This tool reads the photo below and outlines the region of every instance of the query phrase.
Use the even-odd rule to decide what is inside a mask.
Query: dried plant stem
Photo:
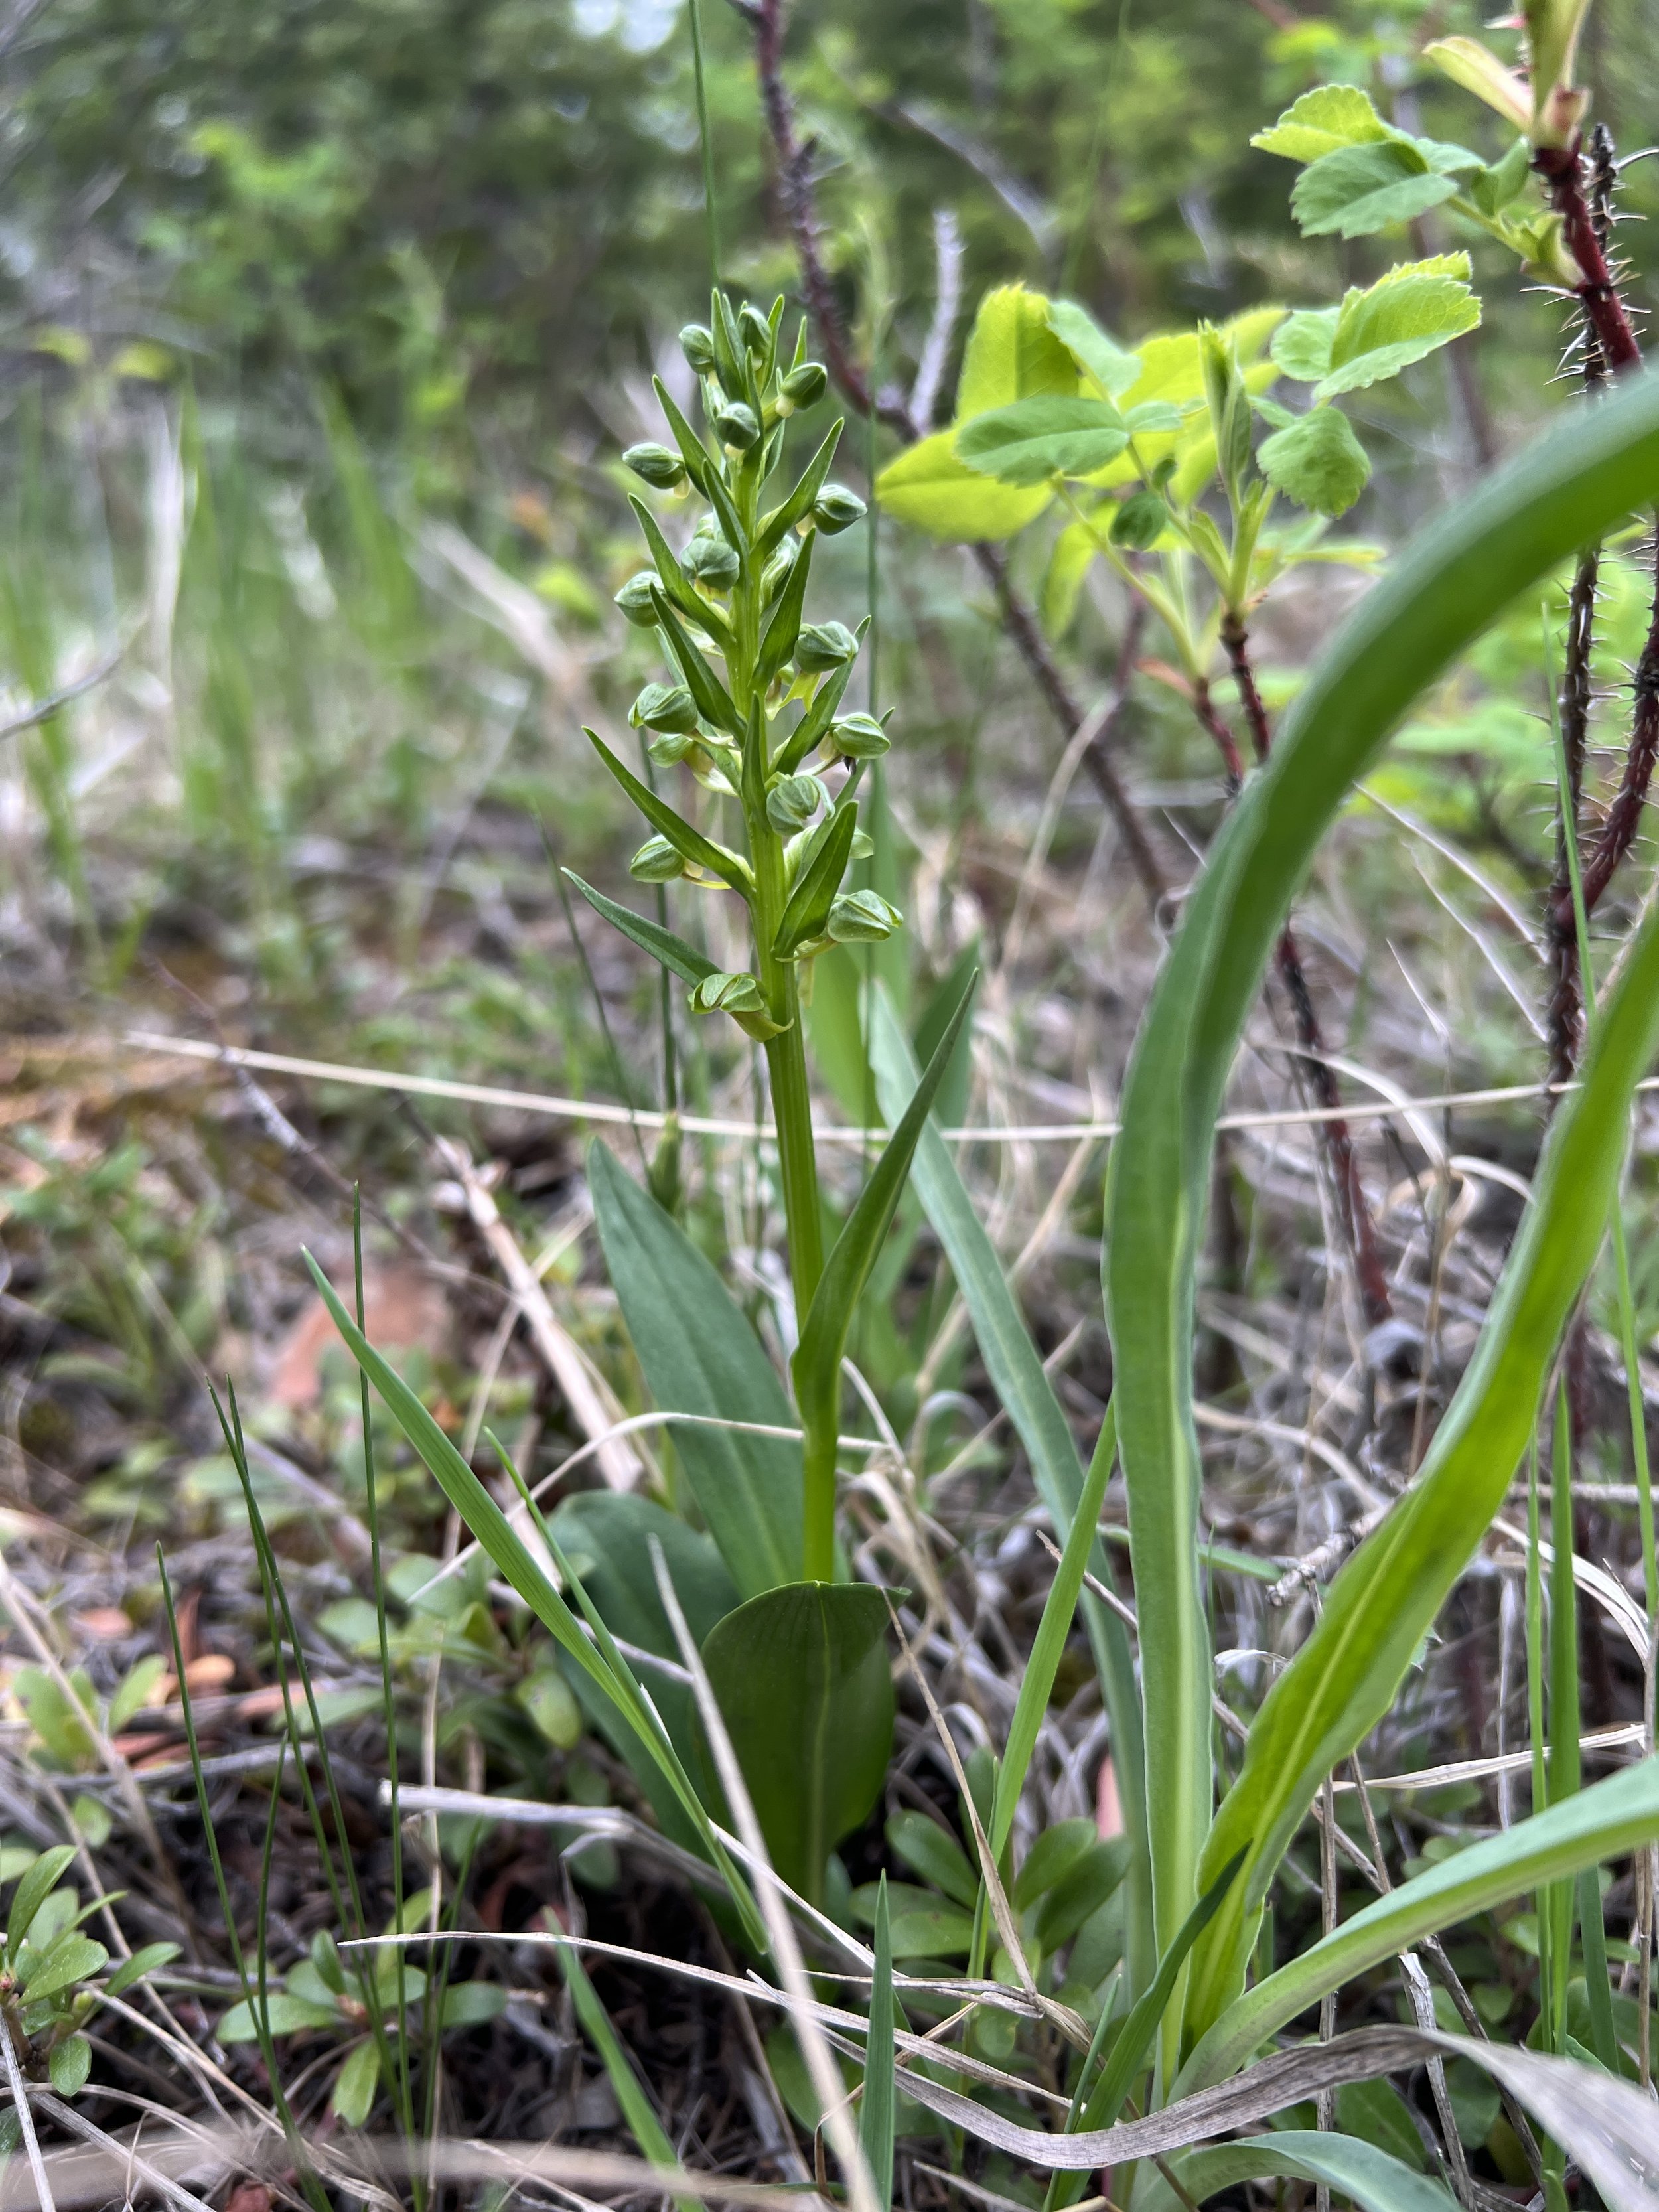
[[[811,146],[799,136],[793,102],[782,73],[785,0],[731,0],[752,30],[762,100],[774,158],[779,200],[796,254],[800,283],[831,376],[850,405],[861,416],[885,422],[910,441],[926,434],[902,395],[878,392],[855,359],[842,308],[823,260],[811,173]],[[1084,723],[1084,711],[1048,649],[1032,611],[1013,586],[1006,560],[996,546],[980,543],[971,550],[994,594],[1003,626],[1067,739]],[[1107,745],[1097,738],[1085,750],[1085,764],[1116,823],[1139,880],[1154,906],[1165,896],[1170,886]]]

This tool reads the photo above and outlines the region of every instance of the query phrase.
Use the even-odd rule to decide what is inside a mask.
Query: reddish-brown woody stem
[[[1563,240],[1583,276],[1576,291],[1608,369],[1616,373],[1640,365],[1642,356],[1629,317],[1609,266],[1606,250],[1585,188],[1585,165],[1579,144],[1566,148],[1539,148],[1533,165],[1548,185],[1553,206],[1563,220]]]
[[[874,415],[911,441],[925,434],[901,396],[875,392],[854,356],[841,307],[823,262],[811,185],[810,143],[801,142],[782,68],[784,0],[732,0],[753,30],[758,79],[776,167],[780,199],[798,261],[802,288],[830,374],[851,406],[861,416]],[[993,589],[1004,628],[1068,739],[1083,724],[1084,712],[1046,645],[1035,616],[1014,587],[1003,554],[994,546],[981,543],[972,549],[977,564]],[[1098,736],[1085,750],[1085,765],[1119,828],[1129,860],[1150,901],[1156,906],[1169,890],[1167,879],[1107,745]]]

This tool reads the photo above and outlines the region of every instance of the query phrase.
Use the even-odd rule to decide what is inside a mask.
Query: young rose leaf
[[[1460,252],[1397,266],[1366,290],[1350,289],[1339,309],[1328,370],[1316,389],[1316,398],[1321,400],[1384,380],[1480,324],[1481,304],[1470,288],[1468,256]]]
[[[946,543],[1000,542],[1025,528],[1049,503],[1053,493],[1046,480],[1030,489],[1018,489],[971,470],[955,453],[953,430],[932,434],[896,458],[877,477],[876,493],[881,507],[895,518]]]
[[[1122,348],[1097,325],[1085,308],[1070,300],[1051,302],[1048,316],[1048,327],[1067,349],[1079,366],[1096,380],[1108,398],[1115,399],[1131,388],[1141,375],[1140,356]]]
[[[1253,137],[1249,143],[1255,148],[1308,165],[1346,146],[1386,142],[1389,134],[1368,95],[1359,88],[1345,83],[1319,87],[1301,95],[1272,128]]]
[[[1328,374],[1340,309],[1331,308],[1293,313],[1276,331],[1270,349],[1272,360],[1283,374],[1300,382],[1316,383]]]
[[[1370,477],[1370,460],[1345,416],[1333,406],[1318,406],[1288,428],[1273,433],[1258,449],[1257,460],[1270,483],[1300,506],[1335,519],[1354,504]]]
[[[1410,221],[1456,194],[1458,185],[1455,177],[1433,167],[1414,143],[1393,139],[1344,148],[1322,156],[1302,172],[1291,192],[1291,209],[1304,234],[1358,237]]]
[[[1055,643],[1063,640],[1075,615],[1082,586],[1098,550],[1093,529],[1085,524],[1073,522],[1063,530],[1054,543],[1039,595],[1039,611],[1045,632]]]
[[[1425,48],[1423,57],[1457,84],[1475,95],[1523,134],[1530,131],[1533,121],[1532,89],[1526,77],[1510,69],[1479,41],[1462,35],[1434,42]]]
[[[958,456],[970,469],[1020,488],[1038,484],[1056,475],[1085,476],[1115,460],[1128,444],[1129,430],[1115,407],[1103,400],[1042,394],[981,415],[959,428],[955,443]]]
[[[995,289],[981,301],[966,348],[957,393],[956,420],[959,425],[981,414],[1035,395],[1074,396],[1078,389],[1077,368],[1070,353],[1049,325],[1051,303],[1042,295],[1017,285]]]

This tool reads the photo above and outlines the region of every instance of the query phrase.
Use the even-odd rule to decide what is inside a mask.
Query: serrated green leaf
[[[1129,431],[1117,410],[1105,400],[1047,395],[1030,398],[976,416],[957,430],[957,453],[970,469],[1018,488],[1030,487],[1056,475],[1085,477],[1105,466],[1127,447]]]
[[[328,2107],[349,2126],[360,2129],[368,2120],[380,2082],[380,2058],[378,2045],[372,2037],[356,2045],[344,2062],[330,2096]]]
[[[670,971],[692,986],[715,971],[715,964],[676,933],[609,899],[567,867],[562,873],[592,908]]]
[[[1296,503],[1312,511],[1334,518],[1348,511],[1363,491],[1370,472],[1370,461],[1346,418],[1334,406],[1318,406],[1288,427],[1273,434],[1258,448],[1257,462],[1270,483]]]
[[[1251,137],[1251,146],[1308,165],[1344,147],[1385,142],[1390,135],[1366,93],[1354,85],[1334,84],[1319,87],[1302,94],[1270,129]]]
[[[1328,370],[1316,387],[1316,397],[1322,399],[1373,384],[1391,375],[1480,324],[1482,307],[1468,284],[1469,265],[1467,254],[1456,253],[1396,267],[1368,289],[1348,291],[1338,313]]]
[[[1314,383],[1328,374],[1340,309],[1334,308],[1298,312],[1289,316],[1274,334],[1271,349],[1271,358],[1282,373],[1297,381]]]
[[[926,438],[892,461],[876,478],[876,493],[880,506],[896,519],[950,543],[999,542],[1018,533],[1043,512],[1054,495],[1047,483],[1020,490],[969,469],[955,453],[955,431],[946,429]]]
[[[957,392],[955,417],[957,426],[982,413],[1037,395],[1076,395],[1078,371],[1068,350],[1049,326],[1050,302],[1042,295],[1015,284],[994,289],[981,300],[966,347]]]
[[[1431,167],[1414,146],[1393,138],[1379,143],[1351,146],[1324,155],[1301,173],[1291,192],[1291,208],[1304,234],[1357,237],[1407,222],[1457,194],[1456,179]]]
[[[1085,309],[1073,301],[1050,302],[1048,316],[1048,327],[1070,352],[1079,367],[1094,380],[1106,397],[1115,400],[1136,383],[1142,371],[1139,356],[1121,347],[1097,325]]]

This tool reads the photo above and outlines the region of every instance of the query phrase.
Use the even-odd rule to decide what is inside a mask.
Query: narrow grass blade
[[[1380,1898],[1237,2000],[1200,2044],[1182,2073],[1181,2087],[1191,2088],[1218,2081],[1247,2061],[1268,2037],[1331,1991],[1449,1926],[1592,1865],[1621,1856],[1659,1837],[1659,1758],[1649,1758],[1510,1828],[1482,1839]]]
[[[1651,908],[1632,941],[1620,975],[1603,998],[1583,1065],[1583,1089],[1562,1105],[1545,1146],[1530,1204],[1510,1251],[1476,1348],[1413,1487],[1338,1574],[1311,1635],[1274,1685],[1250,1729],[1243,1769],[1215,1823],[1201,1864],[1211,1867],[1248,1838],[1254,1847],[1247,1877],[1194,1955],[1189,2023],[1196,2034],[1213,2021],[1240,1988],[1257,1911],[1289,1839],[1331,1767],[1354,1749],[1391,1705],[1414,1651],[1495,1513],[1534,1430],[1540,1398],[1561,1338],[1601,1245],[1620,1174],[1632,1092],[1659,1048],[1659,908]],[[1150,1670],[1157,1647],[1137,1572],[1144,1666]],[[1121,1409],[1128,1371],[1119,1367],[1117,1389]],[[1156,1733],[1149,1701],[1149,1746]]]
[[[860,2141],[874,2185],[879,2212],[892,2212],[896,2113],[895,2056],[895,2021],[890,1922],[885,1873],[879,1877],[873,1941],[874,1964],[865,2055],[863,2097],[860,2112]]]
[[[305,1254],[314,1283],[342,1336],[385,1401],[404,1434],[480,1544],[520,1598],[630,1726],[696,1827],[714,1863],[726,1869],[735,1901],[748,1926],[759,1927],[756,1907],[714,1833],[707,1812],[655,1714],[625,1668],[613,1666],[591,1644],[566,1603],[509,1523],[505,1514],[420,1401],[356,1328],[313,1257]]]
[[[1336,2189],[1365,2212],[1454,2212],[1456,2200],[1442,2186],[1368,2142],[1344,2134],[1288,2130],[1194,2154],[1180,2161],[1176,2170],[1182,2187],[1199,2201],[1244,2181],[1272,2179],[1299,2180]]]
[[[642,2155],[653,2164],[672,2172],[678,2167],[679,2160],[644,2087],[574,1948],[561,1944],[556,1953],[562,1973],[571,1995],[580,2025],[599,2056],[625,2121]],[[674,2198],[679,2212],[696,2212],[691,2199]]]
[[[1558,1381],[1551,1476],[1552,1553],[1549,1595],[1548,1802],[1553,1806],[1577,1793],[1582,1783],[1581,1725],[1577,1589],[1573,1575],[1572,1438],[1565,1373]],[[1544,1996],[1553,2025],[1548,2048],[1564,2052],[1575,1900],[1575,1885],[1563,1881],[1553,1884],[1540,1899],[1540,1917],[1549,1919],[1548,1972]]]
[[[992,1387],[1025,1449],[1037,1489],[1062,1543],[1069,1537],[1085,1488],[1085,1474],[1070,1426],[945,1141],[931,1122],[917,1144],[912,1182],[945,1255],[968,1311]],[[1139,1992],[1147,1986],[1158,1964],[1152,1930],[1139,1701],[1133,1658],[1122,1622],[1085,1591],[1082,1608],[1110,1719],[1113,1760],[1134,1856],[1130,1875],[1129,1960],[1132,1986]],[[895,1119],[917,1081],[917,1065],[908,1038],[886,992],[878,987],[869,998],[869,1052],[883,1114]],[[1114,1575],[1103,1544],[1091,1547],[1088,1569],[1109,1588]]]
[[[1195,1551],[1200,1462],[1190,1403],[1194,1284],[1217,1114],[1239,1037],[1289,905],[1327,826],[1415,697],[1498,612],[1554,564],[1659,491],[1659,380],[1646,376],[1551,429],[1411,546],[1333,640],[1285,719],[1270,761],[1255,776],[1216,838],[1143,1022],[1123,1097],[1123,1133],[1113,1149],[1105,1261],[1108,1301],[1142,1638],[1149,1814],[1160,1927],[1173,1929],[1196,1896],[1211,1810],[1211,1656]],[[1249,1943],[1243,1922],[1259,1906],[1264,1884],[1255,1867],[1194,1961],[1197,2026],[1214,2018],[1238,1986]],[[1214,1848],[1225,1856],[1249,1834],[1263,1863],[1276,1863],[1287,1832],[1276,1806],[1259,1798],[1260,1761],[1244,1806]],[[1316,1785],[1316,1765],[1273,1746],[1293,1801]],[[1507,1482],[1537,1393],[1512,1376],[1523,1426],[1513,1456],[1491,1449]],[[1584,1198],[1590,1236],[1599,1238],[1606,1212]],[[1331,1729],[1330,1742],[1357,1741],[1365,1728]]]
[[[890,1224],[936,1092],[967,1016],[976,977],[970,977],[903,1114],[893,1129],[828,1258],[805,1321],[792,1364],[798,1407],[808,1437],[834,1435],[841,1388],[841,1364],[853,1311]],[[811,1499],[807,1504],[808,1526],[812,1523]]]

